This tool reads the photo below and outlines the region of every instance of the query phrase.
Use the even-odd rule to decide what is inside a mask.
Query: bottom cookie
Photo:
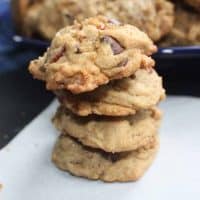
[[[131,181],[135,181],[141,177],[153,161],[159,146],[158,138],[156,141],[156,143],[134,151],[125,152],[112,154],[113,153],[107,153],[101,150],[94,149],[84,146],[78,142],[74,139],[68,136],[60,136],[56,144],[52,154],[52,160],[58,168],[68,171],[72,174],[78,176],[85,177],[89,179],[97,179],[102,180],[106,182],[112,182],[117,181],[122,182]]]

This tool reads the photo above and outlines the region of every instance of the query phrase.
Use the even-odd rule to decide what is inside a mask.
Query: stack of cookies
[[[52,159],[56,166],[73,174],[91,179],[98,179],[109,182],[118,181],[134,181],[141,177],[151,164],[155,156],[159,146],[158,135],[158,131],[161,118],[160,110],[155,106],[165,97],[165,92],[162,86],[162,80],[154,70],[154,60],[150,57],[157,49],[149,37],[144,33],[134,26],[122,24],[115,20],[101,16],[97,16],[83,21],[67,27],[59,31],[55,36],[50,47],[43,56],[31,62],[29,69],[35,78],[45,81],[47,89],[54,91],[61,104],[53,118],[53,122],[58,130],[62,133],[57,142],[53,151]]]

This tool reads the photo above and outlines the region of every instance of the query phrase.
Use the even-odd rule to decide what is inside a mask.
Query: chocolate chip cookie
[[[161,100],[165,97],[165,91],[162,86],[162,78],[158,76],[154,69],[138,69],[135,74],[130,77],[115,81],[108,84],[100,87],[93,91],[77,95],[73,95],[71,92],[63,91],[55,91],[55,93],[62,104],[67,108],[73,112],[81,116],[86,116],[90,114],[104,115],[111,116],[124,116],[134,114],[137,110],[150,108],[156,105]]]
[[[101,85],[107,84],[111,80],[132,76],[138,68],[150,68],[154,66],[154,60],[148,56],[156,51],[156,47],[148,36],[137,28],[133,26],[120,24],[114,22],[108,18],[101,16],[87,19],[80,23],[76,22],[73,26],[69,26],[58,32],[52,42],[50,47],[44,55],[44,56],[32,61],[29,66],[29,69],[35,78],[42,80],[46,82],[47,89],[52,90],[65,89],[77,94],[80,93],[93,90]]]
[[[159,46],[167,46],[182,45],[180,46],[187,45],[199,45],[200,43],[200,14],[186,7],[185,7],[181,4],[177,3],[175,15],[175,23],[174,27],[170,33],[159,43]]]
[[[74,20],[82,21],[86,18],[91,17],[98,15],[104,15],[110,18],[116,19],[122,22],[122,23],[131,24],[136,26],[145,32],[150,36],[152,40],[157,41],[171,30],[173,25],[174,15],[173,4],[166,0],[99,0],[89,0],[85,1],[77,0],[46,0],[40,4],[40,9],[36,9],[33,7],[30,8],[26,15],[24,22],[28,32],[36,32],[48,39],[52,39],[57,31],[65,26],[73,24]],[[36,26],[32,26],[33,23]]]
[[[89,117],[79,117],[74,115],[64,108],[60,107],[57,112],[53,120],[54,124],[58,130],[64,134],[68,134],[73,137],[77,138],[82,144],[95,148],[99,148],[107,152],[118,152],[134,150],[153,142],[154,142],[156,133],[157,133],[159,128],[161,117],[161,113],[159,109],[153,108],[150,110],[142,110],[138,111],[135,115],[124,117],[99,117],[94,115]]]
[[[131,181],[135,181],[141,177],[152,163],[157,152],[158,148],[158,138],[155,144],[150,144],[147,146],[134,151],[113,154],[111,153],[106,153],[100,150],[92,149],[82,145],[75,140],[70,137],[66,136],[61,136],[58,140],[56,144],[52,155],[52,159],[56,166],[61,169],[69,172],[74,175],[88,178],[89,179],[99,179],[107,182],[122,181],[120,182]]]

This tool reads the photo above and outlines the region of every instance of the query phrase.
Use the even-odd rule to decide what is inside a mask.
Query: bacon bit
[[[149,74],[153,73],[153,68],[151,67],[147,67],[146,69]]]
[[[84,85],[85,83],[84,75],[83,74],[79,74],[79,73],[75,75],[74,74],[74,78],[73,83],[75,81],[76,84],[80,85]]]
[[[80,42],[80,43],[87,38],[86,36],[82,34],[81,36],[81,33],[78,37],[78,39]]]
[[[106,26],[104,25],[106,24],[100,24],[100,26],[99,24],[97,28],[101,30],[104,30]]]
[[[64,45],[59,51],[55,53],[55,56],[51,59],[50,63],[57,62],[60,58],[60,56],[61,58],[66,50],[66,48]]]

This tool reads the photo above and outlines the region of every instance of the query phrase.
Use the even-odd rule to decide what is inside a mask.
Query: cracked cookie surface
[[[131,181],[135,181],[141,177],[152,163],[154,159],[159,146],[158,137],[156,143],[139,149],[135,151],[126,152],[114,154],[110,153],[106,153],[102,151],[89,148],[82,145],[75,140],[70,137],[66,136],[61,136],[58,140],[55,146],[54,150],[52,154],[52,160],[57,167],[61,169],[69,172],[74,175],[88,178],[89,179],[97,179],[102,180],[108,182],[121,181],[119,182]]]
[[[99,117],[95,115],[87,117],[78,117],[74,115],[64,108],[60,107],[57,112],[53,120],[55,127],[64,134],[68,133],[67,134],[78,139],[83,144],[94,148],[98,148],[103,150],[107,152],[118,152],[134,150],[136,149],[154,142],[157,133],[159,128],[161,117],[161,113],[159,109],[153,108],[147,111],[139,111],[134,115],[129,116],[125,117]]]
[[[64,91],[55,91],[55,93],[63,106],[64,106],[70,110],[74,113],[81,116],[86,116],[90,114],[104,115],[111,116],[124,116],[128,115],[135,114],[137,110],[143,109],[147,109],[159,103],[165,96],[165,91],[162,85],[162,78],[158,76],[154,69],[139,69],[133,76],[112,82],[106,85],[102,86],[91,92],[75,95],[70,92]]]
[[[85,20],[81,23],[76,22],[73,26],[67,27],[58,32],[52,42],[50,47],[44,55],[44,56],[32,61],[29,66],[29,69],[35,78],[45,81],[47,89],[51,90],[64,89],[71,91],[73,93],[80,93],[93,90],[101,85],[107,84],[111,80],[132,76],[138,68],[150,68],[154,66],[154,60],[148,56],[157,50],[157,49],[149,37],[144,33],[135,27],[130,25],[124,25],[116,23],[102,16],[97,17],[91,18]]]

